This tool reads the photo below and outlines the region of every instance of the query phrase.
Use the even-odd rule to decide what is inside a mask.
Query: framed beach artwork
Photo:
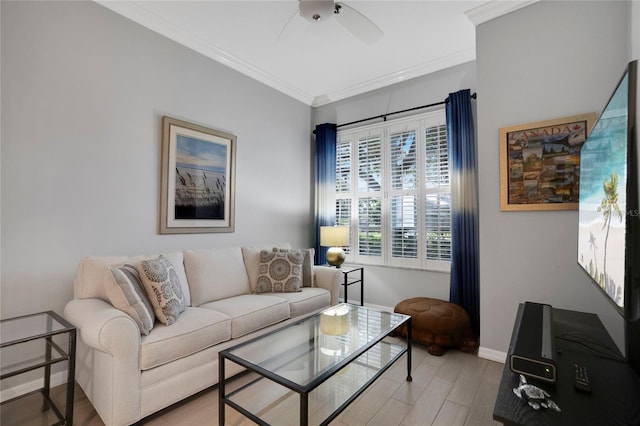
[[[160,221],[160,234],[234,232],[234,195],[236,136],[228,133],[164,116],[162,122],[161,190]]]
[[[594,123],[596,116],[595,112],[570,117],[500,128],[500,207],[502,211],[545,210],[576,210],[578,206],[580,173],[580,151]]]

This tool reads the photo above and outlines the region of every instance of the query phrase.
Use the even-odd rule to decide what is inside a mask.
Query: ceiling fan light
[[[335,7],[333,0],[301,0],[299,6],[300,15],[307,20],[312,23],[324,20],[328,20],[330,16],[334,13]]]

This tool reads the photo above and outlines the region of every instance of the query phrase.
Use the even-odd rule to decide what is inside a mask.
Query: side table
[[[44,367],[44,384],[43,388],[3,401],[2,405],[9,404],[18,399],[37,393],[42,394],[42,412],[50,408],[57,418],[55,425],[73,425],[73,411],[75,376],[76,328],[53,311],[48,311],[7,319],[0,321],[0,352],[6,348],[42,339],[43,353],[39,356],[34,358],[28,357],[21,362],[8,365],[2,365],[0,371],[0,380],[15,376]],[[66,411],[64,416],[50,396],[51,365],[64,361],[68,362],[67,369]],[[53,336],[64,333],[68,334],[68,347],[66,351],[53,341]]]
[[[360,285],[360,305],[364,307],[364,267],[344,267],[339,269],[343,272],[344,299],[344,303],[348,303],[348,286],[359,283]]]

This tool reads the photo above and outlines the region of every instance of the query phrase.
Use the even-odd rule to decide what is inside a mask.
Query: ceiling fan
[[[281,34],[297,14],[313,24],[319,24],[334,19],[344,28],[357,38],[368,44],[372,44],[376,42],[381,38],[383,34],[379,27],[368,18],[353,8],[343,3],[330,0],[299,0],[299,10],[289,20],[281,32]]]

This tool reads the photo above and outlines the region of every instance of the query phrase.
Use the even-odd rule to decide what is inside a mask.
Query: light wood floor
[[[406,382],[406,359],[402,358],[333,421],[332,426],[375,425],[385,426],[440,425],[469,425],[478,426],[499,424],[491,419],[503,367],[503,364],[479,358],[474,354],[466,354],[456,350],[450,350],[441,357],[435,357],[428,354],[422,345],[414,345],[412,363],[412,382]],[[216,386],[149,418],[146,424],[154,426],[218,424],[218,392]],[[38,403],[31,397],[2,406],[0,421],[1,426],[42,426],[49,424],[38,409]],[[74,409],[74,426],[99,426],[103,423],[80,388],[76,385],[76,395]],[[244,426],[254,424],[231,408],[227,408],[227,424]],[[64,387],[58,387],[51,391],[56,401],[64,399]],[[236,380],[245,381],[251,378],[246,373]]]

